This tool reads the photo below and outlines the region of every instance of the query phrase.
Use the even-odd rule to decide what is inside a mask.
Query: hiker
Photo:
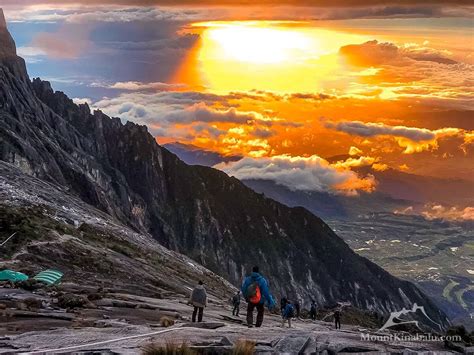
[[[233,308],[232,315],[237,317],[239,316],[240,304],[240,299],[241,299],[240,295],[240,291],[238,291],[237,294],[234,295],[232,299]]]
[[[270,310],[275,307],[275,302],[272,295],[270,293],[267,280],[260,274],[258,266],[254,266],[251,275],[245,278],[241,289],[246,301],[248,302],[247,311],[247,324],[249,328],[253,327],[253,312],[256,307],[257,311],[257,314],[255,326],[260,327],[263,322],[265,302]]]
[[[294,305],[294,307],[296,310],[296,318],[298,318],[299,320],[300,316],[300,305],[299,301],[296,301]]]
[[[315,301],[313,300],[311,300],[310,313],[310,317],[312,321],[316,320],[317,307]]]
[[[339,309],[334,312],[335,328],[337,329],[341,329],[341,321],[340,323],[341,313]]]
[[[282,316],[284,312],[284,310],[285,308],[287,303],[287,299],[286,297],[282,297],[280,301],[280,308]]]
[[[284,310],[282,314],[282,326],[283,328],[285,326],[285,322],[288,321],[288,325],[290,329],[291,327],[291,321],[292,319],[295,315],[295,308],[289,299],[287,302]]]
[[[191,295],[188,303],[194,306],[192,317],[192,323],[196,322],[196,315],[198,315],[198,322],[202,322],[204,309],[207,305],[207,294],[202,281],[199,281],[198,285],[194,288]]]

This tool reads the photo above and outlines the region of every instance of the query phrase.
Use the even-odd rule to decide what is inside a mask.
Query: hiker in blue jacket
[[[291,327],[291,321],[294,316],[295,318],[296,312],[295,306],[290,302],[292,301],[288,300],[286,305],[285,308],[282,313],[282,327],[286,326],[285,325],[285,322],[288,321],[288,325],[290,329]]]
[[[254,266],[251,275],[245,278],[241,288],[243,294],[248,304],[247,309],[247,324],[249,328],[253,327],[253,312],[256,307],[257,311],[257,316],[255,326],[259,327],[263,324],[264,310],[265,303],[270,310],[276,305],[272,295],[270,293],[267,280],[260,274],[258,266]]]

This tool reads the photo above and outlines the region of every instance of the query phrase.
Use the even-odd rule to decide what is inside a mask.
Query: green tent
[[[48,269],[47,269],[34,276],[33,279],[43,282],[49,285],[52,285],[58,283],[61,278],[62,278],[63,274],[62,272],[56,270]]]
[[[6,269],[7,270],[0,271],[0,281],[9,281],[16,282],[28,280],[29,277],[25,274],[20,272],[16,272],[12,270]]]

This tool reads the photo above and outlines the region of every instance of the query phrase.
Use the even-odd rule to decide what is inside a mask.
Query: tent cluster
[[[47,285],[53,285],[59,283],[64,273],[56,270],[48,269],[43,271],[32,277],[34,280],[45,283]],[[0,271],[0,281],[8,281],[14,283],[25,281],[29,280],[29,276],[23,273],[15,271],[8,269]]]

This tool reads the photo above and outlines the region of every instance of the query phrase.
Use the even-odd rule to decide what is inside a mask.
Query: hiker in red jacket
[[[265,303],[270,310],[276,305],[272,295],[270,293],[267,280],[260,274],[258,266],[254,266],[251,275],[246,278],[241,288],[243,295],[248,303],[247,310],[247,324],[249,328],[253,327],[253,312],[256,307],[257,311],[257,316],[255,326],[259,327],[263,324],[264,310]]]

